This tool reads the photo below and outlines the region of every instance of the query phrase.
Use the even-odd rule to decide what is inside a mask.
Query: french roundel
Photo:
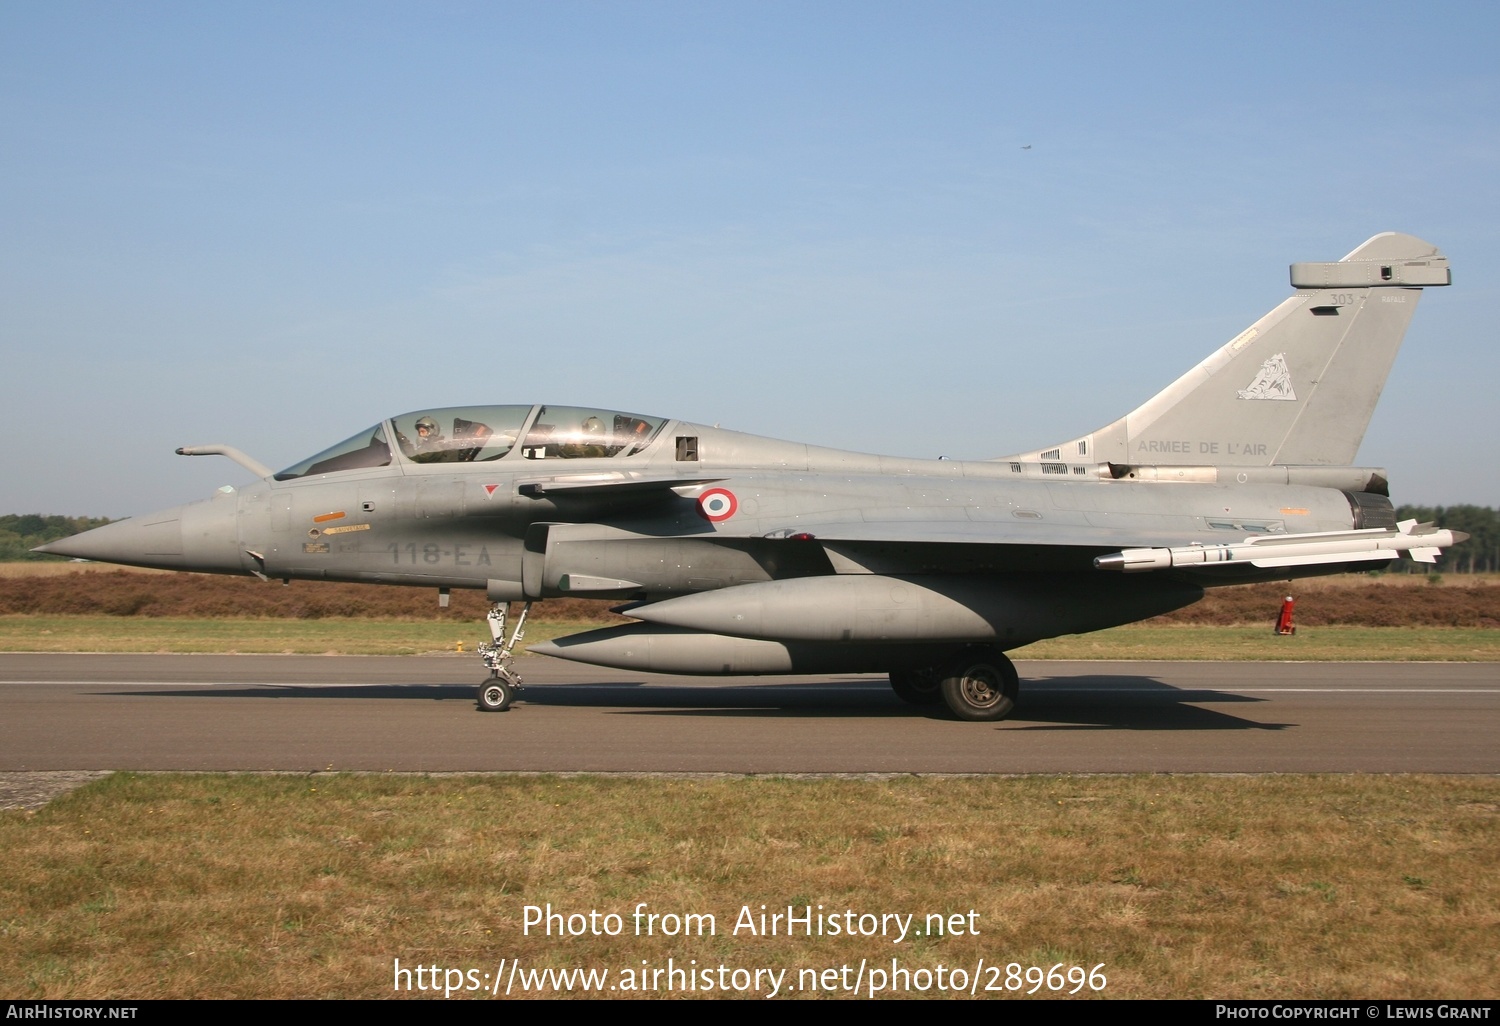
[[[698,500],[699,511],[707,520],[717,523],[728,519],[734,515],[738,508],[737,499],[731,491],[721,488],[713,488],[703,493]]]

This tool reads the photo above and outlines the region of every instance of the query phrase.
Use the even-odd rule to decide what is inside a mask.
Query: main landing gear
[[[492,637],[492,642],[480,644],[478,652],[492,675],[478,687],[477,706],[480,711],[503,712],[508,710],[522,689],[521,678],[511,665],[515,646],[524,636],[524,626],[532,604],[527,601],[517,619],[513,633],[506,640],[506,631],[509,603],[496,603],[487,615],[487,621]]]
[[[890,673],[890,682],[893,690],[897,696],[907,703],[918,706],[932,706],[942,702],[941,681],[936,671],[930,668],[915,670],[894,671]]]
[[[972,648],[949,657],[934,668],[893,672],[890,676],[893,691],[905,701],[920,706],[944,703],[957,718],[969,721],[988,722],[1003,720],[1014,711],[1019,695],[1019,676],[1011,660],[996,648]]]

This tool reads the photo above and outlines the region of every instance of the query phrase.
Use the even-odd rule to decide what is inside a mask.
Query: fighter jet
[[[260,479],[200,501],[111,524],[37,550],[122,564],[288,580],[302,579],[483,590],[492,603],[478,708],[505,711],[522,685],[512,658],[532,603],[558,596],[610,598],[635,622],[532,645],[532,652],[630,670],[691,674],[886,673],[897,696],[916,705],[944,703],[961,720],[996,721],[1012,713],[1019,695],[1019,675],[1005,652],[1041,639],[1130,623],[1191,604],[1209,587],[1369,568],[1402,555],[1428,562],[1465,535],[1395,518],[1384,470],[1351,465],[1423,288],[1450,284],[1449,262],[1434,246],[1408,235],[1385,232],[1338,261],[1291,265],[1292,295],[1137,409],[1101,428],[1041,449],[979,462],[888,457],[785,442],[662,417],[575,406],[489,405],[419,410],[390,417],[277,473],[228,445],[184,447],[182,455],[228,455]],[[525,603],[507,636],[510,602]]]

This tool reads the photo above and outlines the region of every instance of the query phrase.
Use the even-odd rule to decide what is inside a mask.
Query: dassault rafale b
[[[1450,284],[1449,262],[1434,246],[1408,235],[1384,232],[1336,262],[1292,264],[1293,295],[1137,409],[1102,428],[1035,451],[978,462],[898,458],[793,444],[666,418],[571,405],[486,405],[420,410],[388,418],[277,473],[223,444],[182,448],[182,455],[228,455],[261,479],[193,503],[107,525],[38,550],[123,564],[279,579],[312,579],[484,590],[494,604],[482,656],[491,674],[477,690],[480,709],[506,710],[520,687],[511,657],[532,602],[558,596],[612,598],[635,622],[532,645],[533,652],[625,669],[690,674],[887,673],[897,695],[914,704],[944,703],[962,720],[999,721],[1014,709],[1020,684],[1006,651],[1045,638],[1127,624],[1193,603],[1208,587],[1362,569],[1402,555],[1427,563],[1465,535],[1395,518],[1384,470],[1351,465],[1423,288]],[[525,603],[507,637],[511,602]]]

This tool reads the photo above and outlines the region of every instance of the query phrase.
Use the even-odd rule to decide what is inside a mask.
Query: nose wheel
[[[506,626],[509,608],[509,603],[497,603],[486,616],[492,640],[479,646],[479,655],[492,675],[480,685],[477,694],[477,707],[480,711],[507,712],[522,690],[521,679],[511,665],[515,646],[524,636],[524,626],[531,607],[530,601],[523,606],[512,633],[506,638]]]
[[[477,704],[480,711],[503,712],[508,711],[520,691],[519,681],[514,679],[514,674],[493,676],[479,686]]]

